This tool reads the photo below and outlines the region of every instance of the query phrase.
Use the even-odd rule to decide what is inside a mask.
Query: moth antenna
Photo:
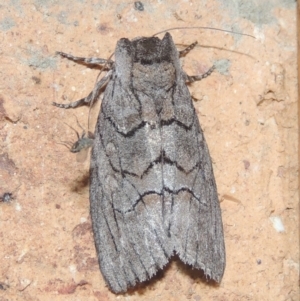
[[[201,26],[198,26],[194,27],[175,27],[164,30],[157,33],[153,35],[153,37],[158,35],[162,33],[164,33],[170,31],[184,29],[199,29],[212,30],[224,32],[236,34],[241,35],[247,36],[255,39],[255,37],[249,34],[246,34],[232,31],[228,30],[220,29],[212,27]]]

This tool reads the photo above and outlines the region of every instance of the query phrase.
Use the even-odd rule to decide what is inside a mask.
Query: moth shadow
[[[82,192],[89,186],[89,180],[90,176],[88,170],[87,172],[83,174],[79,177],[72,183],[71,190],[73,192],[81,193]]]
[[[125,294],[132,295],[137,294],[141,296],[146,294],[149,290],[155,290],[155,286],[157,282],[161,281],[165,277],[165,273],[169,270],[172,269],[171,265],[175,264],[175,268],[179,273],[184,275],[184,277],[188,277],[196,282],[194,283],[201,282],[207,285],[218,288],[219,284],[213,280],[207,278],[202,270],[195,269],[191,266],[182,262],[177,255],[173,255],[168,264],[162,269],[157,272],[157,274],[150,279],[146,281],[136,285],[136,286],[129,289]]]
[[[166,270],[170,269],[171,264],[171,260],[163,269],[157,271],[157,272],[152,278],[141,283],[139,283],[135,286],[131,288],[129,288],[127,292],[119,295],[129,295],[131,296],[137,294],[141,296],[147,294],[147,292],[152,291],[150,290],[155,290],[155,286],[157,282],[161,281],[164,277]]]
[[[213,287],[218,287],[219,285],[217,282],[211,279],[206,276],[203,270],[196,269],[189,265],[182,262],[177,255],[176,255],[173,260],[175,261],[179,272],[187,277],[188,277],[194,280],[194,282],[201,282]]]

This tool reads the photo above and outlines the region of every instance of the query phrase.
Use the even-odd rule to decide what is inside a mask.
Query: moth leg
[[[114,61],[105,59],[92,57],[90,58],[78,57],[62,52],[57,52],[55,53],[63,57],[78,63],[83,63],[86,65],[91,67],[96,65],[100,66],[105,65],[110,69],[112,68]]]
[[[184,56],[198,44],[197,40],[196,42],[193,43],[184,49],[180,51],[179,52],[179,57],[183,57]]]
[[[212,74],[212,73],[215,69],[215,66],[212,66],[208,71],[201,75],[191,76],[190,76],[186,74],[186,79],[185,77],[186,83],[191,83],[195,81],[199,81],[207,77]]]
[[[83,105],[89,105],[89,104],[94,102],[94,100],[97,100],[100,94],[101,89],[108,83],[112,74],[112,70],[110,70],[100,81],[96,83],[95,87],[91,93],[86,97],[74,102],[67,104],[60,104],[55,102],[51,103],[55,106],[66,109],[72,108],[76,108]]]

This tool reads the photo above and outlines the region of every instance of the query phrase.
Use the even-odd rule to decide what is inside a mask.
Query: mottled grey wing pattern
[[[115,292],[123,292],[138,282],[147,280],[166,264],[174,253],[177,253],[182,261],[204,271],[207,276],[217,281],[221,280],[225,265],[225,254],[220,207],[209,152],[185,82],[185,75],[180,66],[178,54],[171,36],[167,33],[163,39],[153,38],[142,38],[133,40],[121,39],[117,44],[115,68],[106,89],[97,123],[91,161],[91,181],[90,190],[91,212],[95,242],[101,271],[109,287]]]

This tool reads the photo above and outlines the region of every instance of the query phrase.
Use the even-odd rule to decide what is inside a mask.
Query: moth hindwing
[[[225,267],[225,252],[221,213],[210,155],[192,101],[186,82],[202,79],[211,73],[213,68],[201,76],[187,76],[180,66],[179,56],[185,52],[178,52],[170,34],[166,33],[163,39],[155,37],[130,39],[119,39],[115,52],[115,62],[92,58],[86,59],[60,53],[64,57],[77,61],[109,66],[109,70],[106,76],[96,84],[93,92],[87,97],[69,105],[55,105],[67,108],[89,103],[99,95],[101,89],[106,85],[100,113],[97,120],[91,158],[90,175],[90,207],[95,243],[101,272],[110,289],[116,293],[125,292],[129,288],[152,277],[157,271],[165,266],[173,255],[177,253],[181,260],[194,268],[203,270],[206,276],[220,283]]]

